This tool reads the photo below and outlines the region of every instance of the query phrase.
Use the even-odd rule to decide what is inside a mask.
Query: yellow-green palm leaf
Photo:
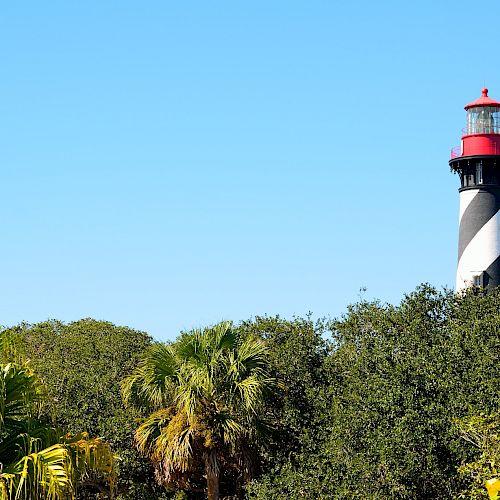
[[[82,478],[90,473],[99,474],[107,480],[111,490],[114,485],[114,459],[109,446],[100,439],[90,439],[84,434],[72,437],[68,435],[62,436],[60,431],[45,424],[37,419],[44,392],[44,388],[28,366],[11,363],[0,367],[0,500],[69,500],[75,498],[78,484]]]

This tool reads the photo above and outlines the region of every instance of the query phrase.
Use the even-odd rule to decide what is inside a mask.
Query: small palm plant
[[[89,439],[85,433],[75,436],[64,435],[63,432],[40,421],[38,417],[45,394],[43,386],[26,364],[0,364],[0,500],[75,499],[78,483],[93,471],[104,475],[110,484],[110,498],[112,494],[114,473],[114,460],[109,446],[100,439]]]
[[[195,330],[182,334],[178,341],[170,345],[160,344],[152,346],[134,373],[125,380],[122,388],[125,402],[150,413],[136,430],[135,437],[137,448],[152,461],[159,482],[171,488],[187,490],[206,488],[209,500],[218,500],[221,479],[227,477],[241,485],[253,476],[257,462],[256,445],[260,436],[269,427],[264,415],[265,394],[277,386],[276,381],[270,377],[267,347],[262,340],[254,337],[241,338],[234,330],[230,322],[223,322],[203,330]]]

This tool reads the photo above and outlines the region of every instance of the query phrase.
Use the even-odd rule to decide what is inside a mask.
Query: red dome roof
[[[482,96],[474,101],[466,105],[464,109],[468,109],[474,107],[485,106],[500,107],[500,102],[498,102],[488,97],[488,89],[483,87],[482,92]]]

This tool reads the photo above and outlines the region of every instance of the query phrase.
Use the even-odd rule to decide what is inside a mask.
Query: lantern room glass
[[[500,107],[482,106],[469,108],[467,111],[467,129],[466,127],[467,134],[500,134]]]

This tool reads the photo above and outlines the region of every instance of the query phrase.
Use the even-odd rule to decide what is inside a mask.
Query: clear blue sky
[[[500,99],[497,27],[500,3],[449,2],[219,1],[94,1],[53,1],[4,2],[0,12],[0,164],[1,175],[0,324],[94,317],[148,331],[158,339],[174,338],[180,330],[226,319],[241,320],[260,314],[339,316],[366,286],[365,297],[395,302],[421,282],[453,287],[457,253],[458,181],[448,169],[449,148],[458,144],[465,117],[464,104],[478,97],[485,81],[493,98]]]

